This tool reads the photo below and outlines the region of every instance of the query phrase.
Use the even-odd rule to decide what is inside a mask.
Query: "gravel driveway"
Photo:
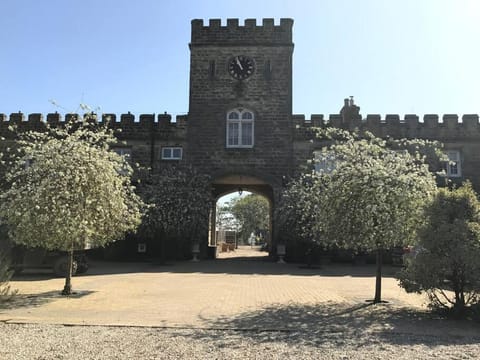
[[[138,327],[134,326],[96,326],[0,323],[0,360],[39,359],[269,359],[480,359],[480,324],[471,322],[440,319],[422,311],[396,307],[390,304],[350,306],[332,303],[328,306],[309,307],[292,305],[284,307],[273,307],[253,314],[219,320],[209,328]],[[286,324],[284,329],[271,328],[268,324],[274,324],[280,319]]]
[[[0,356],[1,360],[66,359],[254,359],[439,359],[478,359],[480,355],[480,337],[465,337],[435,336],[407,333],[351,331],[344,333],[339,329],[335,331],[312,331],[304,330],[284,332],[270,331],[246,331],[191,329],[171,329],[126,327],[41,325],[35,324],[0,324]]]

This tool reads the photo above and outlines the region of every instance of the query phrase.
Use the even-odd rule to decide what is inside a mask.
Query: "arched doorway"
[[[216,225],[217,221],[216,205],[218,200],[225,195],[237,192],[247,192],[259,195],[263,197],[267,200],[269,205],[268,224],[268,229],[265,240],[267,242],[269,251],[271,251],[273,243],[273,217],[274,201],[273,188],[268,182],[260,178],[248,175],[225,175],[217,178],[212,182],[214,203],[211,211],[209,236],[208,243],[211,248],[217,247],[219,234],[218,234]]]
[[[270,239],[270,212],[271,205],[267,198],[262,195],[249,192],[239,188],[238,191],[223,196],[218,199],[215,207],[216,213],[216,246],[217,244],[216,258],[223,260],[261,260],[268,256],[268,250]]]

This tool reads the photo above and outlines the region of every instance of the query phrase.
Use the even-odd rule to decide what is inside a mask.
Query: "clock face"
[[[228,71],[230,75],[234,78],[238,80],[242,80],[248,78],[254,71],[254,63],[253,59],[243,55],[239,55],[231,58],[228,63]]]

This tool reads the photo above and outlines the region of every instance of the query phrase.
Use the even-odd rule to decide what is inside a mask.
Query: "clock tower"
[[[226,26],[222,26],[220,20],[212,19],[206,27],[202,20],[193,20],[190,47],[190,84],[186,160],[203,171],[213,176],[214,180],[226,176],[237,176],[241,183],[240,177],[255,177],[274,188],[282,184],[282,178],[291,174],[292,168],[293,136],[293,128],[291,120],[292,108],[292,55],[293,51],[292,34],[293,19],[281,19],[279,25],[275,25],[273,19],[264,19],[262,25],[257,25],[256,19],[246,19],[244,25],[240,25],[238,19],[228,19]]]
[[[272,220],[276,201],[282,189],[284,179],[293,173],[292,79],[292,31],[293,19],[281,19],[279,25],[275,25],[273,19],[264,19],[262,25],[258,25],[254,19],[246,19],[244,25],[240,25],[238,19],[228,19],[226,26],[222,26],[220,20],[210,20],[206,27],[202,20],[193,20],[190,47],[190,83],[189,106],[185,160],[204,173],[211,175],[213,192],[216,199],[231,192],[249,191],[265,196],[270,202],[270,235],[267,240],[275,253],[276,247],[276,230]],[[212,215],[210,222],[209,245],[215,246],[215,204],[212,204]]]

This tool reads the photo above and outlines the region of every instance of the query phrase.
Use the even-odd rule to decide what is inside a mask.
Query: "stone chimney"
[[[347,128],[351,124],[360,119],[361,119],[359,112],[360,112],[360,107],[356,105],[355,105],[354,101],[353,96],[349,96],[351,97],[344,99],[344,105],[340,111],[340,114],[342,118],[342,125],[345,125]]]

